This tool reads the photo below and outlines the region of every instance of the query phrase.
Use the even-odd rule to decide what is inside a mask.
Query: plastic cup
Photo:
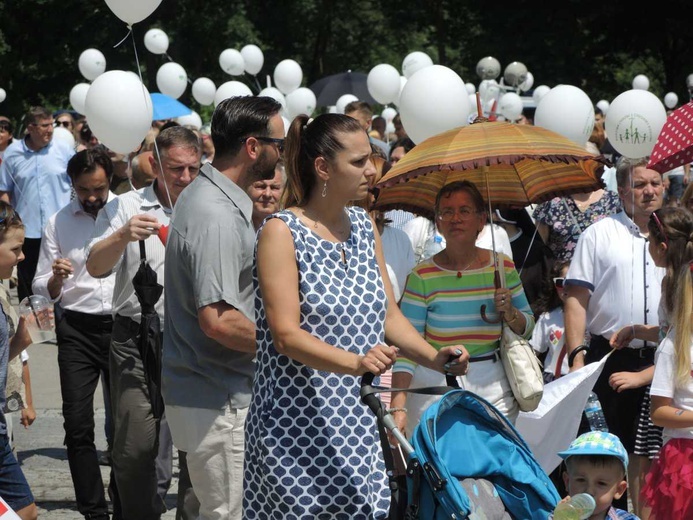
[[[50,341],[55,341],[56,337],[55,328],[55,322],[53,304],[47,300],[44,296],[38,295],[32,295],[23,299],[19,305],[19,314],[25,319],[32,343],[40,343]]]

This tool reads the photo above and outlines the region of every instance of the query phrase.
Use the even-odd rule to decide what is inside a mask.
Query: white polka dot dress
[[[390,497],[375,417],[359,400],[360,378],[312,369],[276,351],[272,342],[254,270],[256,321],[258,347],[253,396],[246,422],[243,519],[386,519],[389,510]],[[348,208],[352,232],[346,242],[337,244],[323,240],[288,210],[275,214],[289,226],[294,240],[299,277],[300,319],[302,328],[334,347],[362,354],[374,345],[384,342],[384,323],[386,311],[386,297],[375,255],[373,228],[367,213],[359,208]]]

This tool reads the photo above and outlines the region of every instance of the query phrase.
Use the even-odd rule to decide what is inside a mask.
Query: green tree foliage
[[[677,92],[681,103],[689,100],[684,80],[692,71],[688,6],[683,0],[666,0],[639,12],[632,2],[593,0],[482,2],[467,0],[425,0],[421,2],[396,2],[381,0],[294,0],[287,2],[264,0],[165,0],[149,18],[133,26],[133,34],[118,45],[129,32],[124,22],[118,19],[102,0],[6,0],[0,4],[0,86],[7,91],[7,100],[0,105],[0,112],[16,119],[32,104],[41,104],[53,109],[69,107],[69,89],[84,80],[77,67],[79,55],[87,48],[98,48],[106,57],[108,69],[139,70],[150,91],[158,91],[155,80],[157,68],[170,59],[183,65],[191,82],[205,75],[218,85],[233,79],[246,83],[254,92],[265,86],[279,60],[291,58],[302,64],[305,87],[324,76],[348,70],[366,72],[379,63],[389,63],[399,69],[405,55],[415,50],[425,51],[436,62],[454,69],[466,82],[479,83],[475,65],[483,56],[495,56],[503,66],[513,61],[522,61],[534,75],[536,85],[572,84],[584,90],[592,100],[611,99],[629,88],[636,73],[650,77],[650,90],[661,98],[669,91]],[[248,75],[232,79],[219,68],[218,55],[226,48],[239,49],[250,43],[258,45],[266,56],[263,68],[256,78]],[[171,42],[166,57],[150,54],[143,45],[144,33],[154,26],[165,30]],[[207,119],[212,109],[198,106],[188,89],[181,99]]]

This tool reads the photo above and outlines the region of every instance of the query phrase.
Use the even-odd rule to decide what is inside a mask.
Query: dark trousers
[[[110,387],[114,429],[112,459],[119,498],[114,503],[114,518],[122,518],[126,520],[158,520],[166,510],[164,498],[172,477],[171,459],[172,455],[172,442],[165,416],[160,420],[153,417],[150,398],[138,345],[139,335],[139,324],[126,317],[116,316],[112,334],[110,356]],[[184,497],[186,502],[195,499],[188,475],[185,458],[179,451],[180,478],[177,492],[179,497]]]
[[[58,348],[58,362],[60,375],[65,435],[65,444],[79,512],[87,518],[107,518],[108,511],[95,443],[94,396],[102,371],[106,376],[108,382],[108,364],[110,344],[113,321],[111,316],[96,316],[64,310],[56,329]],[[116,484],[111,474],[111,486]]]
[[[31,287],[36,270],[40,251],[41,239],[26,238],[23,245],[22,250],[26,258],[17,265],[18,283],[17,289],[18,293],[18,298],[20,302],[27,296],[33,294]]]
[[[648,348],[640,350],[625,348],[613,352],[607,361],[594,387],[594,391],[599,398],[610,433],[616,435],[620,440],[629,454],[633,454],[635,446],[635,440],[641,406],[647,387],[627,390],[618,393],[609,385],[609,379],[612,374],[618,372],[638,372],[653,365],[655,348]],[[593,335],[591,340],[589,349],[585,357],[585,364],[598,361],[611,351],[608,340],[600,336]],[[627,492],[618,501],[614,501],[615,507],[627,510]]]

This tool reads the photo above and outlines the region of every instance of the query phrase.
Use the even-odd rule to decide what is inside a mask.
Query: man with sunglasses
[[[25,117],[27,131],[24,138],[16,140],[6,149],[0,169],[0,199],[12,204],[24,221],[26,234],[23,250],[26,259],[18,265],[18,292],[20,301],[31,293],[31,286],[36,269],[40,248],[42,232],[50,217],[70,202],[71,196],[71,186],[67,173],[67,163],[75,152],[68,144],[59,140],[53,140],[54,124],[52,113],[43,107],[31,107]]]
[[[565,304],[566,344],[572,371],[600,359],[612,351],[608,339],[623,327],[635,324],[658,324],[658,310],[664,269],[656,267],[648,249],[648,222],[651,214],[662,206],[664,189],[661,173],[647,168],[648,158],[632,159],[622,157],[617,164],[616,177],[623,210],[591,225],[581,234],[565,281],[567,297]],[[634,454],[638,418],[646,387],[636,384],[637,373],[653,364],[656,344],[634,339],[624,348],[614,351],[607,361],[594,389],[600,400],[610,432],[618,436],[630,455]],[[639,456],[633,456],[629,465],[629,482],[637,495],[638,464]],[[617,373],[630,378],[631,383],[622,388],[613,383],[612,375]],[[625,494],[617,507],[628,508]],[[589,345],[585,343],[586,332],[590,337]]]
[[[172,220],[166,248],[165,299],[165,330],[162,369],[163,393],[170,428],[175,446],[186,452],[191,480],[200,504],[200,519],[219,518],[241,520],[245,417],[250,403],[256,343],[252,272],[255,235],[252,216],[253,204],[246,191],[254,182],[272,180],[283,149],[285,133],[280,104],[270,97],[248,97],[227,98],[217,106],[212,117],[211,134],[215,150],[214,161],[203,165],[197,178],[181,195]]]

